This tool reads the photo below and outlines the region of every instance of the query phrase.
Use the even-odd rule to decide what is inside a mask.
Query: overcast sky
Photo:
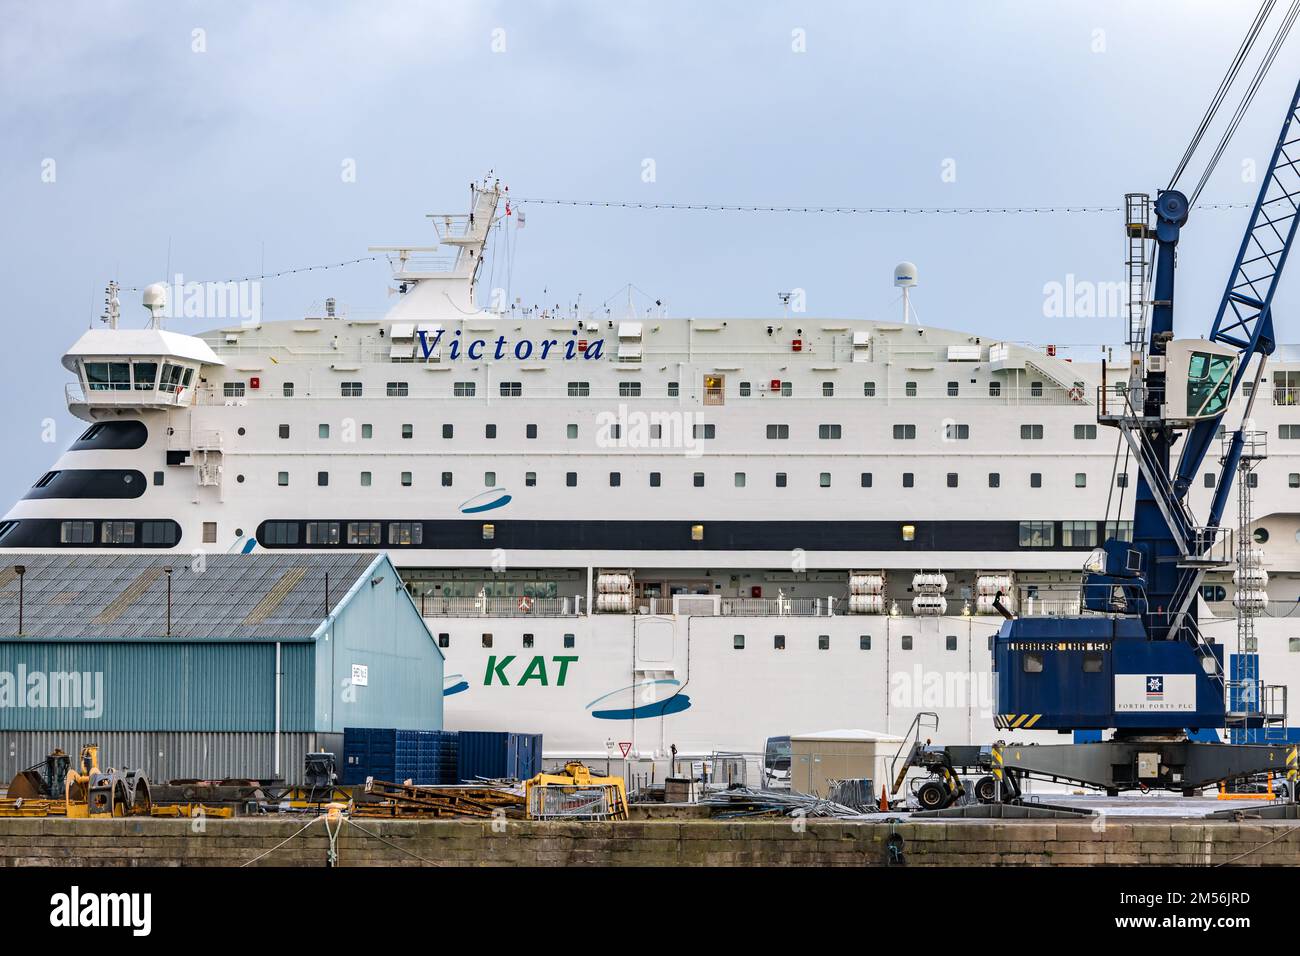
[[[370,245],[431,240],[424,213],[465,211],[468,183],[493,168],[515,195],[629,201],[916,206],[1118,204],[1126,191],[1163,188],[1254,13],[1255,2],[991,2],[720,3],[611,1],[582,3],[6,3],[0,17],[0,294],[6,313],[0,499],[17,498],[81,429],[64,411],[62,353],[101,310],[103,284],[144,285],[172,271],[200,281],[355,258]],[[1122,319],[1044,316],[1045,284],[1121,280],[1124,243],[1119,214],[1008,216],[834,216],[605,210],[532,205],[516,241],[510,293],[528,302],[598,305],[631,281],[678,316],[780,316],[779,291],[805,289],[810,316],[894,317],[891,267],[902,258],[917,262],[921,280],[913,300],[923,322],[1028,342],[1070,344],[1085,358],[1122,337]],[[1247,219],[1243,209],[1193,213],[1180,248],[1179,330],[1195,336],[1207,330]],[[1300,37],[1291,39],[1201,200],[1234,203],[1255,198],[1243,164],[1265,165],[1298,74]],[[296,319],[330,294],[356,308],[384,308],[388,269],[376,262],[264,284],[265,319]],[[1274,307],[1281,340],[1294,343],[1300,277],[1289,277]],[[123,294],[124,324],[143,324],[138,293]],[[42,419],[58,421],[57,442],[42,442]],[[213,323],[174,322],[173,329],[196,332]]]

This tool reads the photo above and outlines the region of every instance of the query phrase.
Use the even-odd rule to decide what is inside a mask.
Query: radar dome
[[[917,270],[915,264],[905,261],[900,263],[895,267],[893,275],[893,284],[897,287],[904,287],[902,288],[915,287],[917,284]]]
[[[163,283],[154,283],[143,289],[143,306],[155,315],[164,310],[167,304],[167,286]]]

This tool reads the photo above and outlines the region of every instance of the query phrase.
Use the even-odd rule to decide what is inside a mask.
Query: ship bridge
[[[193,403],[195,391],[205,366],[217,367],[225,364],[201,338],[155,328],[132,330],[111,328],[86,331],[62,358],[63,365],[77,375],[77,381],[67,385],[65,391],[69,411],[80,418],[93,422],[111,413],[152,408],[186,407]]]

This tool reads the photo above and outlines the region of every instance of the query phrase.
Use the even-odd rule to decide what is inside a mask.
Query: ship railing
[[[847,605],[843,598],[828,597],[766,598],[723,597],[716,602],[717,616],[732,617],[826,617],[845,612]],[[674,614],[674,597],[641,598],[633,604],[638,613],[653,614]],[[715,616],[703,613],[705,604],[713,599],[708,595],[703,595],[698,603],[690,603],[691,613],[696,616]],[[690,595],[678,595],[687,599]]]
[[[423,617],[551,617],[576,617],[583,613],[583,599],[578,596],[535,598],[528,596],[450,597],[423,593],[414,597]]]
[[[182,394],[160,391],[151,387],[147,388],[130,388],[123,385],[111,385],[105,384],[99,387],[92,387],[88,392],[79,381],[65,383],[65,401],[69,406],[78,405],[116,405],[136,407],[145,406],[165,406],[185,404]]]
[[[1252,606],[1253,615],[1258,618],[1272,618],[1293,619],[1300,623],[1300,601],[1294,600],[1270,600],[1259,606]],[[1231,600],[1205,602],[1206,606],[1212,615],[1217,618],[1235,618],[1238,613]]]
[[[1300,405],[1300,387],[1282,386],[1275,386],[1273,389],[1273,395],[1272,402],[1275,405],[1286,406],[1293,406]]]

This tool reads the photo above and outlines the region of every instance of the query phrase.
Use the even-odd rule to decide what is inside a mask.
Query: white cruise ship
[[[177,552],[385,548],[399,566],[447,657],[447,727],[542,732],[548,756],[604,757],[625,744],[635,758],[761,751],[766,738],[842,726],[905,735],[919,711],[938,714],[936,738],[953,744],[996,740],[990,674],[990,640],[1003,619],[992,604],[999,591],[1019,615],[1077,614],[1083,562],[1130,518],[1138,468],[1120,454],[1116,430],[1098,427],[1096,402],[1105,369],[997,338],[996,328],[955,330],[794,314],[778,319],[577,316],[484,308],[474,290],[502,191],[486,181],[475,191],[471,215],[434,217],[436,245],[390,250],[398,295],[386,316],[361,318],[329,303],[317,316],[231,325],[191,336],[166,327],[159,287],[146,289],[147,327],[123,329],[111,308],[108,327],[87,331],[64,356],[69,408],[89,426],[0,521],[0,550],[133,549]],[[1268,580],[1251,579],[1260,670],[1266,682],[1300,686],[1300,440],[1300,370],[1300,350],[1283,345],[1269,363],[1269,400],[1255,402],[1255,428],[1268,434],[1269,453],[1250,477],[1252,527]],[[1238,652],[1232,573],[1211,573],[1203,590],[1203,632]],[[1208,474],[1189,501],[1203,512],[1211,496]],[[1022,726],[1018,739],[1058,739]]]

